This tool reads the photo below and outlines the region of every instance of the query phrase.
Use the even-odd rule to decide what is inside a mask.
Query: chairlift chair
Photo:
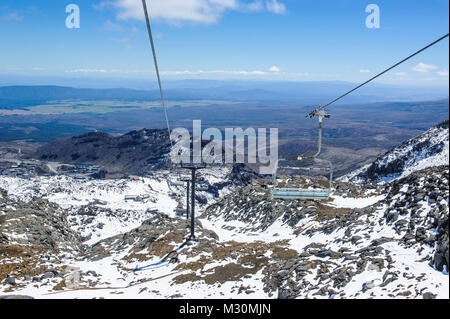
[[[306,157],[304,156],[299,156],[294,158],[286,159],[284,160],[287,161],[296,162],[300,164],[306,165],[306,167],[288,166],[279,166],[278,161],[273,176],[273,183],[274,187],[271,191],[271,197],[275,199],[302,200],[306,199],[317,200],[325,200],[329,198],[332,192],[333,178],[333,166],[331,162],[327,160],[319,159],[316,157],[321,153],[322,141],[322,123],[324,118],[330,118],[330,116],[323,107],[320,106],[308,115],[309,118],[318,117],[319,119],[319,127],[318,150],[313,156]],[[277,169],[303,170],[311,171],[318,170],[323,170],[323,168],[315,167],[313,166],[318,163],[326,163],[329,171],[329,188],[311,189],[294,188],[278,187],[277,182]]]

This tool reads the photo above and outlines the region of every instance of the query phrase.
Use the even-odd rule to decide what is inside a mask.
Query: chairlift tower
[[[187,177],[186,177],[179,179],[179,181],[186,182],[187,187],[186,188],[186,195],[187,193],[186,200],[186,219],[189,220],[189,207],[190,191],[190,187],[191,179]]]
[[[191,208],[190,212],[191,216],[191,233],[189,238],[188,241],[192,242],[196,241],[195,236],[195,192],[196,178],[196,174],[197,170],[203,169],[207,168],[205,163],[181,163],[180,167],[183,169],[187,169],[191,171],[191,179],[190,183],[191,189]]]

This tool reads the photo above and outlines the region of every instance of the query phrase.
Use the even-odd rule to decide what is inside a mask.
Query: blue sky
[[[445,0],[200,0],[148,0],[160,66],[164,79],[184,79],[189,78],[210,79],[319,81],[338,80],[358,82],[366,79],[448,32],[449,28],[449,2]],[[142,14],[141,0],[72,0],[68,1],[40,0],[0,0],[0,75],[5,76],[131,78],[150,77],[154,75],[150,49]],[[446,40],[383,77],[379,82],[399,85],[448,86],[448,64],[449,41]],[[66,6],[73,3],[80,7],[80,29],[66,28]],[[366,28],[366,6],[372,3],[380,7],[380,29]]]

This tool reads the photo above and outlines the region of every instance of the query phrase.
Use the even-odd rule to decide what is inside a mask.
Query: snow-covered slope
[[[322,201],[271,199],[269,186],[262,179],[246,184],[254,175],[243,167],[216,167],[200,171],[208,191],[199,191],[196,196],[196,242],[183,245],[189,234],[189,222],[175,213],[176,206],[185,204],[185,188],[176,172],[158,170],[144,178],[101,180],[63,175],[26,178],[0,176],[0,294],[28,295],[39,298],[449,298],[449,223],[448,120],[385,154],[372,164],[349,177],[354,183],[340,180],[334,183],[331,199]],[[322,178],[301,176],[287,178],[280,176],[282,182],[305,188],[323,183]],[[178,257],[159,263],[162,258],[178,247]],[[144,271],[134,272],[135,267],[155,263]]]
[[[4,189],[8,193],[9,198],[25,202],[33,202],[38,198],[42,198],[58,205],[68,212],[68,221],[72,229],[78,233],[81,241],[87,244],[93,244],[98,241],[119,234],[127,232],[141,225],[146,220],[156,213],[166,214],[171,217],[176,217],[175,211],[178,205],[185,207],[185,184],[178,181],[179,176],[167,171],[162,170],[154,173],[153,177],[140,178],[139,180],[127,179],[118,179],[100,180],[88,178],[82,179],[62,175],[52,176],[42,176],[26,179],[15,177],[0,177],[0,189]],[[233,189],[233,185],[223,183],[232,173],[232,168],[223,167],[212,170],[202,170],[202,177],[210,188],[206,191],[200,191],[196,193],[198,208],[204,207],[208,203],[212,203],[217,195],[223,195]]]
[[[384,154],[372,163],[345,176],[340,180],[353,182],[364,181],[375,181],[379,182],[383,181],[387,182],[397,178],[405,177],[413,172],[430,167],[445,165],[449,162],[449,122],[447,120],[431,128],[424,133],[407,141]]]
[[[70,221],[74,216],[70,208],[77,200],[69,201],[70,193],[83,199],[101,197],[113,217],[121,214],[128,204],[120,196],[132,188],[136,192],[150,183],[160,201],[164,201],[166,191],[162,181],[147,180],[125,183],[119,188],[116,180],[109,186],[100,183],[86,184],[87,191],[82,191],[79,186],[64,182],[57,184],[44,179],[34,181],[34,187],[28,195],[18,181],[5,180],[1,185],[9,190],[0,194],[0,215],[3,225],[0,229],[0,249],[15,249],[14,255],[0,255],[0,261],[7,267],[5,272],[0,272],[0,293],[28,295],[38,298],[289,298],[449,298],[448,261],[448,166],[424,169],[385,185],[361,183],[357,185],[339,182],[329,202],[271,200],[264,185],[256,182],[234,192],[225,193],[209,207],[199,207],[200,218],[195,226],[198,241],[179,250],[178,262],[158,265],[139,272],[132,272],[136,265],[145,265],[158,262],[166,254],[183,243],[189,232],[186,219],[163,213],[149,215],[136,227],[112,227],[108,237],[97,227],[88,228],[99,242],[87,245],[80,253],[50,250],[31,251],[34,244],[53,238],[55,244],[73,241],[74,245],[63,244],[68,247],[76,247],[79,243],[71,234],[75,232],[59,225],[70,225],[72,229],[80,230],[77,223]],[[37,226],[42,217],[47,222],[38,233],[37,242],[33,230],[20,226],[22,219],[17,219],[17,213],[24,204],[19,198],[36,202],[44,189],[49,189],[49,200],[70,203],[66,210],[58,206],[42,205],[25,224]],[[112,220],[104,219],[102,212],[93,210],[91,218],[101,218],[105,225],[117,225]],[[33,254],[34,270],[19,266],[28,264],[29,254]],[[139,207],[130,205],[128,218],[133,218],[133,209],[139,217]],[[211,179],[219,177],[217,172]]]

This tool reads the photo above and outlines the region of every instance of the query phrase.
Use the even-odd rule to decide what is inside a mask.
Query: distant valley
[[[91,132],[105,132],[115,136],[135,130],[165,128],[165,123],[157,90],[107,89],[83,89],[49,86],[11,86],[0,88],[0,140],[2,149],[19,144],[16,148],[35,149],[40,144]],[[167,83],[168,112],[172,128],[183,127],[192,130],[192,120],[202,120],[202,128],[215,127],[222,129],[229,127],[279,128],[280,156],[290,156],[313,152],[315,148],[317,132],[315,121],[304,118],[318,103],[326,102],[328,98],[334,97],[353,84],[344,82],[290,83],[236,83],[215,81],[197,82],[180,81]],[[342,175],[367,163],[394,146],[423,132],[430,127],[448,118],[449,97],[434,90],[427,94],[422,90],[398,89],[375,85],[346,100],[344,104],[337,104],[330,107],[331,119],[325,121],[324,134],[324,157],[331,159],[336,163],[337,174]],[[435,99],[413,101],[419,97]]]

